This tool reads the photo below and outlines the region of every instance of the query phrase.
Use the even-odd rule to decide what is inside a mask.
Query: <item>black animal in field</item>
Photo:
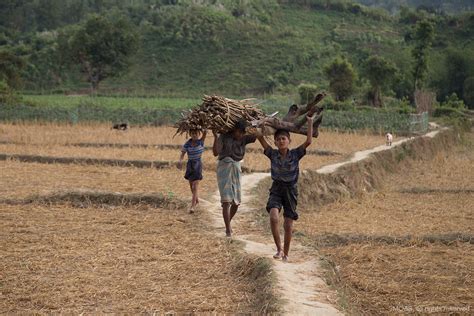
[[[112,128],[113,129],[120,130],[124,131],[129,129],[129,127],[128,123],[120,123],[118,124],[114,124]]]

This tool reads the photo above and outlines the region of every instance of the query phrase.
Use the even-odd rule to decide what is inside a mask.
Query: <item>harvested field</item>
[[[257,302],[264,290],[256,285],[253,279],[256,275],[265,275],[265,270],[258,271],[258,263],[248,259],[236,257],[236,251],[223,241],[204,231],[200,221],[188,215],[182,217],[182,212],[154,208],[144,205],[133,207],[112,206],[76,208],[68,204],[36,204],[17,206],[0,204],[0,270],[2,275],[0,309],[1,313],[70,313],[74,314],[87,313],[180,313],[209,312],[228,313],[260,311],[262,302]],[[260,281],[264,284],[266,280],[264,276]]]
[[[332,262],[335,273],[332,277],[332,282],[342,289],[349,306],[353,306],[353,314],[361,313],[365,315],[398,314],[429,314],[434,312],[444,315],[452,314],[457,315],[468,315],[472,308],[474,285],[472,278],[474,271],[473,244],[462,243],[450,245],[422,243],[403,246],[372,243],[364,243],[320,249]]]
[[[206,233],[208,214],[203,210],[189,216],[182,203],[191,197],[188,182],[183,178],[184,172],[172,167],[164,169],[110,166],[100,165],[23,163],[15,160],[0,161],[0,195],[1,241],[2,300],[0,311],[7,313],[34,313],[53,312],[76,313],[152,313],[156,311],[182,313],[206,312],[229,313],[254,313],[275,312],[269,262],[240,256],[234,244],[225,243]],[[176,161],[179,157],[179,150],[141,146],[129,147],[89,147],[71,146],[78,143],[141,145],[183,145],[185,137],[172,138],[175,128],[159,127],[132,128],[125,132],[116,131],[103,124],[57,125],[49,124],[0,124],[0,153],[21,154],[56,157],[156,161]],[[302,161],[301,169],[316,169],[325,164],[340,161],[354,151],[384,144],[383,136],[328,132],[322,131],[310,149],[320,149],[340,153],[336,155],[308,155]],[[204,178],[200,185],[200,197],[207,200],[216,190],[215,159],[209,149],[204,154],[205,165]],[[242,166],[256,170],[269,169],[269,160],[260,153],[248,152]],[[293,141],[294,146],[304,141],[304,136],[295,135]],[[250,145],[254,149],[260,149],[259,143]],[[206,144],[212,145],[212,134]]]
[[[173,137],[176,132],[176,128],[170,127],[133,127],[127,131],[120,131],[112,130],[109,125],[99,124],[89,124],[71,125],[47,123],[43,124],[22,124],[0,123],[0,142],[4,142],[30,144],[38,144],[61,145],[80,143],[135,144],[174,144],[183,145],[186,139],[184,136],[179,136]],[[378,135],[359,133],[340,133],[329,131],[321,130],[320,135],[314,142],[311,148],[315,148],[327,150],[344,154],[348,154],[354,151],[373,147],[385,143],[384,136]],[[296,146],[304,141],[305,137],[303,135],[293,134],[292,145]],[[210,132],[206,144],[212,145],[213,137]],[[250,148],[260,148],[260,144],[251,144]]]
[[[439,152],[429,160],[409,160],[401,164],[403,171],[394,166],[395,173],[387,173],[382,181],[383,186],[376,191],[363,194],[355,199],[344,199],[325,205],[318,209],[301,208],[301,218],[295,227],[305,241],[314,246],[328,259],[332,271],[327,277],[341,292],[340,303],[351,313],[377,315],[410,312],[436,312],[468,314],[474,301],[474,284],[471,279],[474,272],[474,188],[472,180],[474,176],[474,147],[469,144],[453,148],[448,152]]]
[[[9,154],[21,154],[54,157],[108,159],[159,161],[178,161],[180,149],[172,149],[154,148],[155,144],[170,145],[182,145],[186,139],[183,135],[172,138],[177,129],[169,127],[151,127],[133,128],[125,132],[112,130],[107,125],[57,125],[49,123],[44,125],[38,124],[0,124],[0,153]],[[328,132],[322,131],[309,150],[319,150],[338,153],[338,155],[308,155],[301,161],[301,169],[316,169],[326,164],[342,160],[353,151],[367,148],[384,143],[384,137],[376,135]],[[269,162],[261,152],[254,152],[250,151],[244,159],[243,166],[251,170],[265,171],[269,169]],[[83,142],[101,144],[150,145],[150,147],[139,146],[135,147],[101,147],[69,146]],[[208,170],[215,169],[216,161],[210,148],[204,152],[203,160]],[[304,136],[295,134],[292,141],[294,147],[305,141]],[[262,148],[257,142],[248,146],[253,150]],[[212,146],[213,136],[208,134],[207,145]]]
[[[5,198],[24,198],[34,195],[46,195],[54,193],[75,190],[109,191],[127,193],[160,193],[166,196],[187,199],[191,196],[188,182],[183,177],[185,171],[179,171],[175,168],[169,169],[139,168],[117,167],[93,165],[75,165],[24,163],[13,161],[1,161],[0,166],[0,197]],[[200,184],[201,198],[207,198],[206,194],[211,194],[217,189],[215,172],[206,172]]]
[[[108,159],[117,160],[115,159],[136,161],[137,160],[151,161],[174,162],[179,161],[180,150],[145,148],[140,148],[128,147],[124,148],[108,147],[95,148],[91,147],[82,147],[55,145],[44,145],[40,146],[9,144],[0,144],[0,153],[54,157],[79,158]],[[339,155],[328,155],[324,156],[308,155],[301,162],[301,169],[316,169],[326,164],[340,160],[343,157]],[[241,166],[255,170],[265,170],[269,169],[269,160],[261,153],[255,153],[251,152],[246,154],[244,161]],[[211,150],[207,149],[203,155],[203,161],[206,168],[210,172],[216,168],[216,159],[213,155]]]
[[[456,232],[474,235],[474,215],[473,211],[474,199],[474,150],[457,148],[454,153],[439,152],[431,161],[413,161],[403,171],[388,175],[383,181],[383,187],[375,192],[365,194],[358,199],[347,199],[326,205],[318,210],[305,212],[301,221],[306,229],[313,235],[330,233],[335,234],[353,234],[362,233],[366,235],[394,236],[405,235],[419,236],[433,234],[444,234]]]

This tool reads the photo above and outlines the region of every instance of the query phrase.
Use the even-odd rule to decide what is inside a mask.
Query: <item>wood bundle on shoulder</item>
[[[244,120],[248,122],[265,118],[264,113],[253,104],[244,99],[240,101],[214,95],[212,96],[205,95],[203,98],[203,103],[186,112],[182,113],[182,118],[174,125],[178,129],[176,134],[182,134],[194,129],[208,129],[213,130],[219,133],[226,133],[233,129],[236,123],[240,120]]]

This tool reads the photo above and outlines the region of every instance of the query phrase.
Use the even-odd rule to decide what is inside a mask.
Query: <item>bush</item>
[[[300,97],[300,103],[302,104],[306,104],[310,102],[315,98],[318,93],[318,88],[316,85],[310,84],[300,84],[298,87],[298,93]]]
[[[4,104],[6,105],[10,104],[14,104],[19,101],[19,97],[18,96],[13,89],[9,86],[5,80],[0,80],[0,104]]]
[[[433,113],[433,116],[436,117],[448,116],[449,117],[461,117],[465,116],[464,112],[457,108],[447,107],[443,106],[441,107],[437,107]]]
[[[441,107],[452,108],[462,110],[466,108],[465,104],[464,104],[463,100],[460,100],[456,94],[457,93],[453,93],[448,97],[446,97],[445,102],[441,103]]]
[[[463,92],[463,98],[464,100],[467,104],[468,108],[473,109],[474,109],[474,77],[469,77],[464,81]]]

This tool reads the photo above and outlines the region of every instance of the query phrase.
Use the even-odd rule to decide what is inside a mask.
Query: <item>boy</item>
[[[186,172],[184,178],[189,181],[189,183],[192,195],[192,201],[191,206],[189,210],[190,213],[194,213],[197,204],[199,203],[198,192],[199,181],[203,179],[202,172],[202,164],[201,157],[204,150],[204,143],[206,136],[207,132],[205,131],[201,132],[200,130],[191,130],[189,134],[191,138],[183,145],[178,165],[178,169],[182,169],[182,165],[183,159],[186,153],[188,156],[188,161],[186,167]]]
[[[217,174],[217,179],[221,200],[223,218],[226,228],[226,236],[231,238],[232,234],[231,222],[236,213],[241,202],[241,162],[244,157],[247,145],[256,141],[255,136],[245,134],[247,124],[245,119],[237,122],[232,131],[219,135],[214,131],[213,155],[218,157]]]
[[[276,253],[273,257],[287,262],[292,234],[293,221],[298,220],[298,215],[296,211],[298,191],[297,190],[297,184],[299,172],[299,161],[306,153],[306,148],[312,143],[313,125],[313,117],[307,117],[308,128],[306,141],[297,148],[289,150],[288,146],[291,142],[290,133],[285,130],[276,130],[274,138],[277,149],[273,149],[266,141],[262,135],[258,135],[258,139],[264,149],[264,153],[271,161],[271,175],[273,182],[266,208],[269,213],[272,233],[277,249]],[[284,247],[282,251],[279,229],[279,213],[283,207],[284,211]]]

